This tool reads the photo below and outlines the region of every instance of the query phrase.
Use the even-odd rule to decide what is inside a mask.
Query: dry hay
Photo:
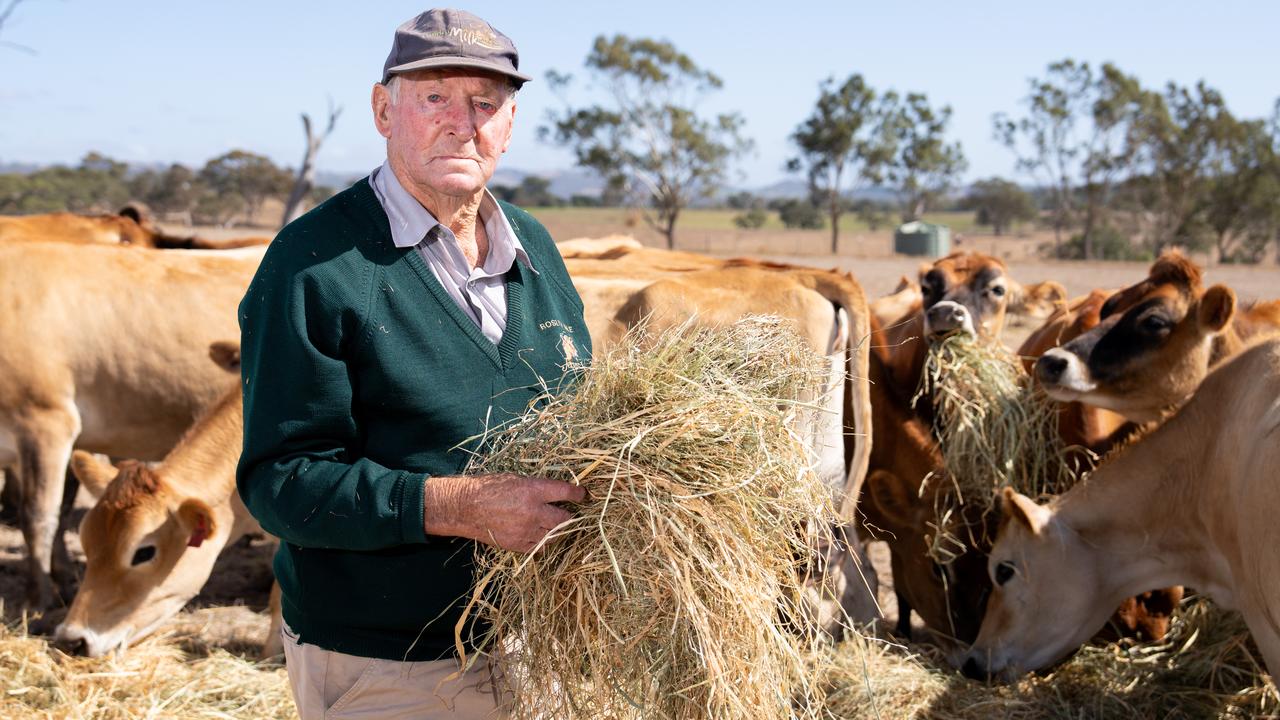
[[[973,523],[959,528],[960,507],[979,508],[979,513],[966,513],[964,517],[985,516],[992,511],[997,491],[1007,486],[1034,499],[1044,500],[1070,489],[1093,465],[1095,459],[1083,448],[1066,446],[1059,435],[1057,408],[1023,369],[1020,360],[999,342],[956,333],[930,345],[915,402],[933,402],[935,431],[943,457],[943,471],[926,481],[944,484],[936,496],[934,526],[940,530],[931,543],[931,554],[937,562],[948,562],[971,547],[986,548],[994,538],[983,537],[987,523]]]
[[[1163,643],[1139,645],[1129,641],[1087,646],[1070,659],[1046,674],[1026,676],[1015,684],[990,684],[964,679],[930,649],[914,655],[905,649],[856,637],[819,657],[815,663],[827,695],[826,717],[843,720],[932,718],[938,720],[1072,720],[1079,718],[1106,720],[1173,720],[1214,718],[1231,719],[1280,717],[1280,692],[1262,673],[1259,656],[1238,613],[1220,610],[1207,600],[1196,600],[1182,607]]]
[[[489,549],[481,554],[482,615],[492,622],[491,642],[517,646],[507,659],[516,697],[512,717],[579,718],[763,719],[798,717],[791,702],[810,705],[807,661],[818,639],[807,628],[798,599],[808,550],[802,527],[828,527],[835,517],[828,491],[812,471],[812,459],[790,428],[802,391],[821,386],[824,364],[792,329],[775,318],[750,318],[727,328],[695,330],[691,324],[649,338],[637,331],[585,369],[571,392],[545,398],[539,409],[489,438],[489,453],[472,471],[504,471],[567,480],[587,488],[589,497],[543,547],[529,556]]]
[[[29,635],[25,624],[0,625],[0,716],[9,720],[24,718],[91,718],[98,720],[142,718],[223,718],[290,719],[297,718],[285,669],[277,663],[258,663],[217,648],[195,653],[183,649],[190,644],[200,645],[199,638],[172,632],[152,636],[126,651],[97,659],[69,656],[51,647],[45,638]]]

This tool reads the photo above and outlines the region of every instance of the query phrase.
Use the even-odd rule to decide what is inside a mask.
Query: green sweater
[[[385,213],[365,178],[284,228],[270,246],[240,306],[245,442],[236,477],[240,496],[264,530],[282,539],[273,567],[281,587],[284,619],[303,641],[348,654],[401,660],[439,659],[452,651],[455,625],[473,587],[473,541],[424,535],[424,478],[461,473],[475,444],[467,440],[522,413],[545,382],[554,389],[562,380],[567,354],[586,362],[591,350],[580,301],[548,232],[527,213],[504,203],[503,209],[527,253],[535,271],[517,261],[508,275],[508,319],[502,341],[495,346],[451,299],[414,248],[394,247]]]

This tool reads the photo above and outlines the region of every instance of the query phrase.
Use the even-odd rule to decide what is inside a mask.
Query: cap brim
[[[511,70],[493,62],[475,58],[459,56],[444,56],[428,58],[395,66],[387,70],[383,79],[384,84],[389,81],[392,76],[417,70],[456,67],[480,69],[499,74],[517,81],[520,84],[530,81],[531,77]]]

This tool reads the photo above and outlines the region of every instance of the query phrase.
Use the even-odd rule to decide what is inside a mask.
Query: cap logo
[[[492,50],[503,50],[495,35],[485,28],[477,28],[455,27],[437,30],[429,30],[425,34],[438,37],[447,40],[454,40],[466,45],[475,45]]]

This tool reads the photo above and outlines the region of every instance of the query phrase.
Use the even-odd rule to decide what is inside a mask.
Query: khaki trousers
[[[507,703],[497,690],[492,665],[484,659],[460,677],[449,679],[459,668],[458,662],[452,659],[430,662],[406,662],[353,656],[302,643],[286,625],[282,630],[287,668],[295,701],[301,720],[419,720],[497,720],[509,717],[501,707]]]

